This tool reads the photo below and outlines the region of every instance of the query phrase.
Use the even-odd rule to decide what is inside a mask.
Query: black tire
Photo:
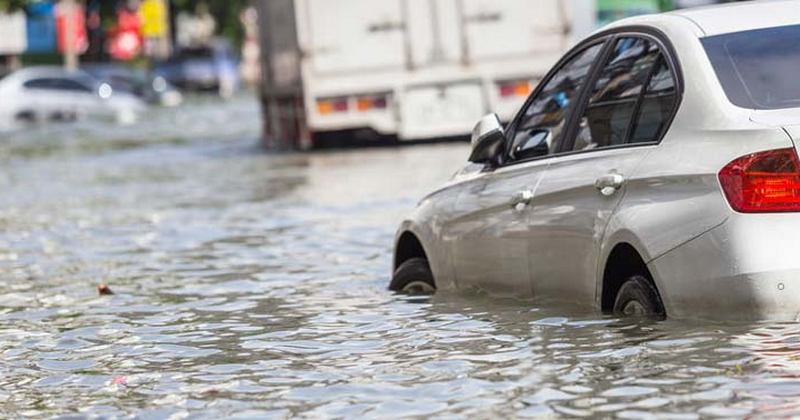
[[[402,263],[395,271],[389,287],[390,290],[413,295],[418,295],[431,294],[435,292],[436,288],[432,272],[427,260],[423,258],[412,258]]]
[[[666,315],[663,305],[657,291],[651,281],[646,277],[639,275],[635,275],[628,278],[619,290],[614,304],[613,313],[618,316],[625,317],[644,317],[649,318],[664,319]]]

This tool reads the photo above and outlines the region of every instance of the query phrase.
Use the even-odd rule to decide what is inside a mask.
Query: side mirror
[[[477,124],[472,132],[471,143],[472,151],[468,160],[473,163],[484,164],[492,164],[496,163],[499,156],[506,141],[505,133],[497,114],[490,114],[482,118]]]
[[[545,129],[533,129],[526,133],[527,137],[523,142],[516,146],[512,153],[512,157],[515,159],[528,159],[549,155],[552,141],[550,131]]]

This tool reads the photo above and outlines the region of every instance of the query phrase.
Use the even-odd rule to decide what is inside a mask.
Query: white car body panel
[[[30,67],[15,72],[0,81],[0,125],[10,127],[18,123],[21,115],[36,121],[49,121],[55,119],[68,119],[96,118],[111,119],[123,123],[130,123],[147,108],[144,102],[132,95],[113,91],[108,86],[105,99],[99,95],[100,83],[82,71],[69,72],[57,67]],[[54,79],[74,81],[81,81],[81,85],[85,87],[86,91],[30,88],[25,86],[25,83],[43,79]]]

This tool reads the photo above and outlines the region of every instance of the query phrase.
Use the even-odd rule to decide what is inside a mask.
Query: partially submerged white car
[[[121,123],[133,123],[146,108],[146,104],[138,98],[128,93],[115,91],[108,83],[102,83],[83,71],[68,71],[60,67],[41,66],[22,69],[7,76],[0,81],[0,125],[56,121],[69,121],[89,117],[96,117],[115,120]]]
[[[595,307],[604,312],[627,316],[800,319],[800,162],[797,145],[800,140],[800,0],[741,3],[626,19],[596,32],[568,53],[541,82],[513,121],[504,130],[494,116],[485,117],[474,130],[470,163],[442,188],[424,198],[398,231],[391,289],[408,292],[480,288],[493,294],[557,299]]]

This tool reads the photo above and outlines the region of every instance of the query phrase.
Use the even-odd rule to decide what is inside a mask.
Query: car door
[[[449,238],[455,274],[459,287],[484,289],[499,295],[530,296],[531,290],[528,257],[531,251],[529,247],[529,207],[549,163],[547,158],[559,150],[572,104],[577,102],[578,94],[603,46],[602,41],[585,47],[567,57],[537,90],[520,113],[514,125],[518,127],[508,145],[508,161],[501,167],[475,178],[463,186],[454,208],[455,218],[448,224],[445,237]]]
[[[70,98],[71,107],[81,114],[87,114],[91,115],[104,114],[109,112],[106,105],[100,99],[97,95],[90,82],[85,82],[65,77],[57,79],[57,89],[66,97]]]
[[[50,118],[52,114],[56,113],[60,111],[63,98],[57,94],[53,95],[53,79],[45,77],[40,78],[34,78],[27,80],[23,83],[20,98],[17,102],[16,112],[25,114],[29,113],[39,119],[45,120]]]
[[[624,194],[626,178],[632,174],[659,140],[660,129],[648,124],[636,124],[641,115],[657,112],[652,106],[660,104],[645,93],[656,84],[665,85],[664,79],[673,80],[658,40],[644,35],[623,35],[612,40],[604,62],[585,93],[571,123],[570,140],[563,155],[553,159],[536,193],[530,223],[529,246],[532,250],[530,261],[530,270],[535,294],[583,302],[594,302],[600,243],[611,216]]]

